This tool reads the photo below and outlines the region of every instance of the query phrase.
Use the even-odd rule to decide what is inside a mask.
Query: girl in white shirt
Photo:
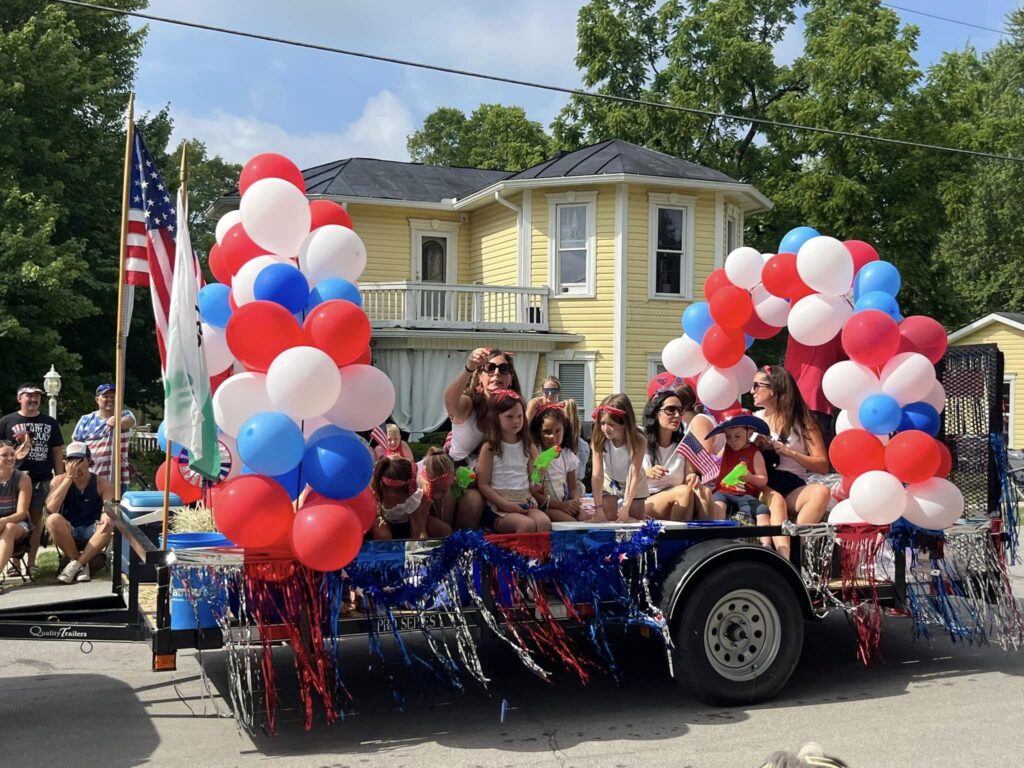
[[[642,468],[644,441],[643,435],[638,429],[632,404],[626,394],[614,394],[605,398],[593,414],[595,428],[592,436],[593,460],[592,486],[594,493],[596,520],[626,522],[643,519],[645,512],[644,502],[648,496],[647,478]]]
[[[580,485],[577,480],[579,467],[579,462],[574,450],[572,432],[563,403],[551,403],[540,406],[530,424],[531,436],[541,452],[557,445],[560,449],[559,454],[541,474],[542,489],[539,496],[540,506],[552,521],[573,521],[577,519],[581,510]]]
[[[651,494],[645,502],[645,512],[648,517],[678,521],[688,521],[694,518],[694,493],[700,478],[685,457],[677,452],[680,440],[679,431],[683,414],[682,401],[673,389],[658,391],[648,402],[644,414],[644,427],[648,438],[643,460],[643,467]]]

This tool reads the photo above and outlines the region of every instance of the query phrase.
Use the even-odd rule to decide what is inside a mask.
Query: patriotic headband
[[[510,361],[514,359],[515,353],[506,351],[500,351],[501,356],[507,357]],[[489,357],[493,355],[491,353],[495,351],[494,348],[483,348]]]
[[[558,403],[553,403],[545,404],[538,409],[536,415],[540,416],[545,413],[552,410],[559,410],[565,413],[565,405],[563,401]]]
[[[409,492],[412,493],[416,490],[417,484],[417,464],[411,462],[411,477],[407,480],[388,477],[381,475],[381,483],[387,486],[395,488],[408,487]]]
[[[592,420],[596,422],[599,418],[601,413],[606,413],[612,416],[624,417],[626,413],[624,410],[608,405],[599,405],[592,413]]]
[[[491,393],[491,397],[495,399],[495,400],[510,399],[517,401],[521,400],[520,394],[513,390],[509,390],[495,390]]]
[[[432,500],[438,496],[443,494],[454,481],[454,475],[450,472],[446,472],[431,478],[425,474],[426,495]]]

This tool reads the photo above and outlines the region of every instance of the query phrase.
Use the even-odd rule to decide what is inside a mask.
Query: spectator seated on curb
[[[65,456],[65,473],[54,478],[46,504],[47,511],[46,528],[55,544],[70,560],[57,576],[59,582],[66,584],[91,580],[90,563],[95,557],[103,552],[112,538],[113,526],[103,510],[104,503],[113,500],[114,490],[110,480],[91,473],[90,449],[83,443],[75,442],[68,445]]]

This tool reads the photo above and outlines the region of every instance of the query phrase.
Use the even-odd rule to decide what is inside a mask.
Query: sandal
[[[34,581],[38,574],[38,567],[35,565],[31,565],[26,568],[25,574],[29,581]]]

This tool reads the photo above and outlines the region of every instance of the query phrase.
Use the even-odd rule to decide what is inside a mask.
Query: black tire
[[[804,634],[803,616],[793,588],[779,572],[765,563],[733,561],[719,566],[699,580],[680,602],[672,619],[677,652],[676,676],[702,701],[717,705],[739,705],[756,703],[771,698],[787,683],[800,658]]]

